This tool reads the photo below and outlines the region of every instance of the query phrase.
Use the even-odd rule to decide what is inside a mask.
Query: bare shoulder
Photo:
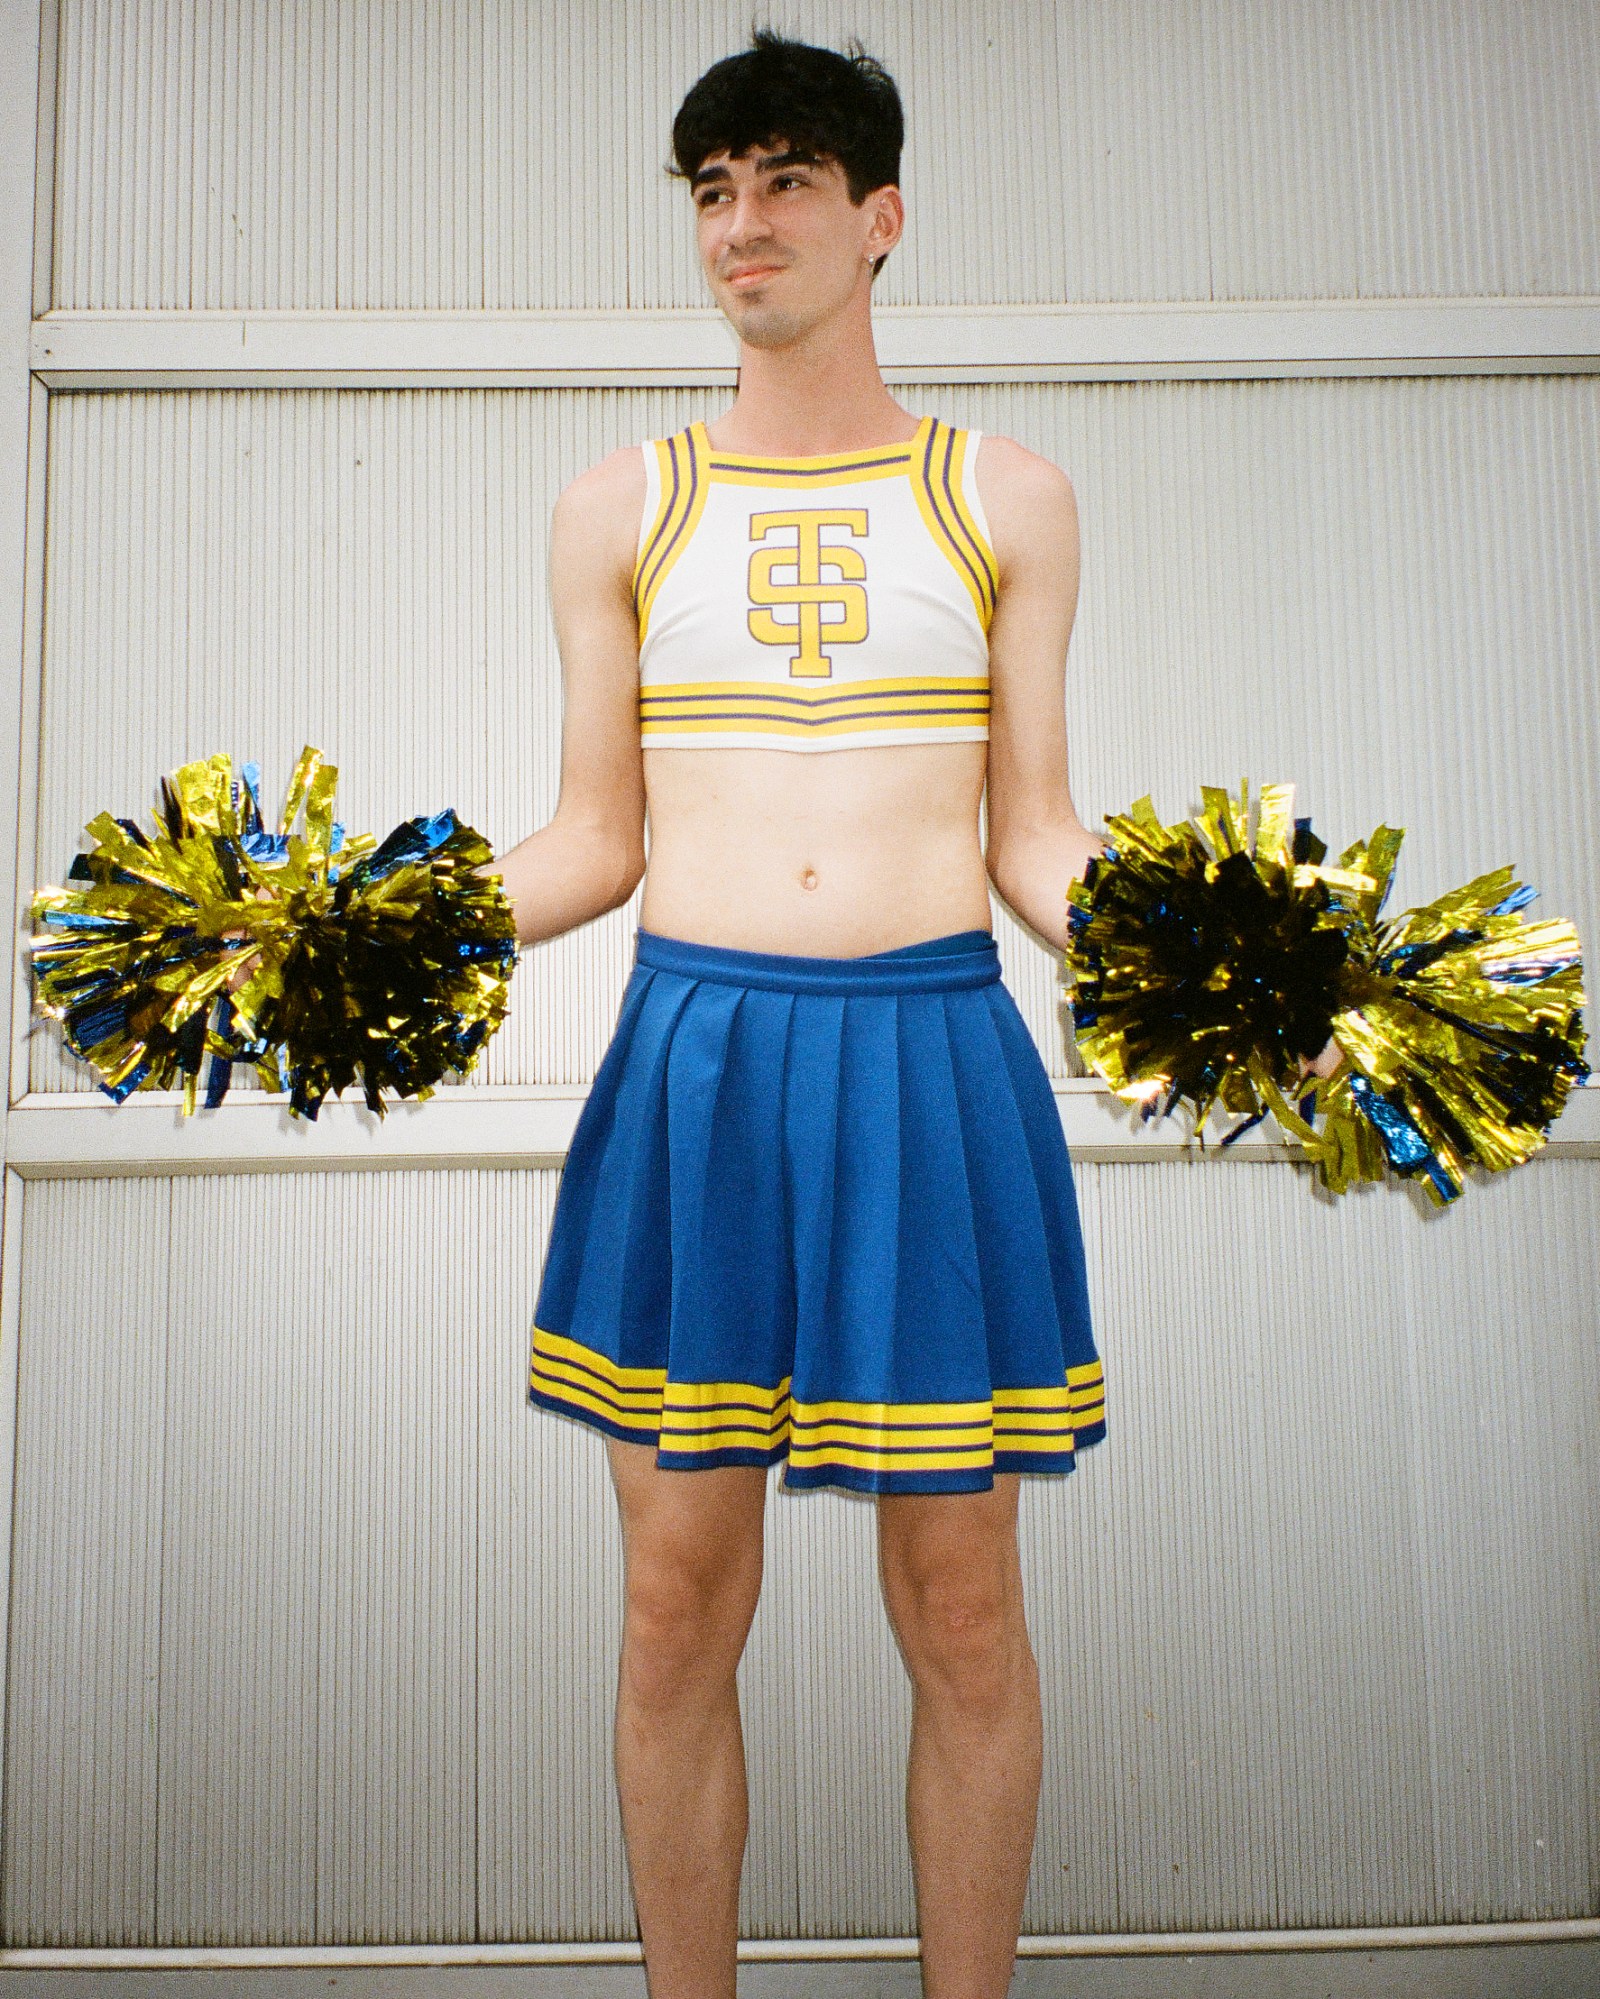
[[[1001,577],[1026,567],[1030,556],[1059,560],[1064,551],[1077,551],[1077,502],[1069,476],[1060,466],[1009,437],[986,432],[980,438],[974,471]]]
[[[632,497],[642,507],[646,491],[646,474],[643,450],[637,445],[619,447],[575,477],[562,490],[557,502],[578,510],[598,511]]]
[[[638,445],[619,447],[571,480],[558,494],[552,518],[552,536],[562,555],[592,564],[596,559],[617,572],[630,585],[647,490],[644,457]]]

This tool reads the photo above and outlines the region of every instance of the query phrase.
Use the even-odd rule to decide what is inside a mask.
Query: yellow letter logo
[[[752,637],[764,644],[800,647],[787,661],[791,677],[831,678],[832,658],[822,652],[822,644],[860,643],[868,634],[865,557],[850,542],[820,542],[823,526],[840,527],[856,537],[867,536],[867,510],[856,510],[806,510],[761,513],[751,517],[751,540],[760,541],[772,530],[794,529],[796,540],[761,546],[750,557],[748,589],[751,602],[758,606],[795,605],[796,621],[780,623],[768,609],[750,609],[747,620]],[[794,582],[775,583],[772,572],[782,567],[795,571]],[[843,617],[823,621],[823,606],[839,606]],[[824,563],[837,571],[840,581],[823,580]]]

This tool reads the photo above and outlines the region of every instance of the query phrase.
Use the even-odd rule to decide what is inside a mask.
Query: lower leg
[[[907,1788],[907,1812],[919,1922],[924,1999],[1005,1999],[1011,1983],[1035,1836],[1042,1770],[1042,1718],[1037,1665],[1024,1627],[1008,1646],[1003,1671],[981,1701],[931,1677],[915,1687]]]
[[[731,1676],[646,1696],[630,1682],[625,1645],[615,1721],[616,1774],[631,1880],[645,1960],[649,1999],[735,1999],[739,1885],[748,1823],[746,1772],[736,1684]]]
[[[657,1467],[655,1445],[606,1438],[623,1528],[625,1597],[614,1733],[617,1788],[650,1999],[735,1999],[739,1885],[749,1820],[736,1673],[761,1589],[765,1467],[720,1467],[686,1473]]]

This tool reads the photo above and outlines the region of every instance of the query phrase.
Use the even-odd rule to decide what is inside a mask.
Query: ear
[[[864,257],[874,262],[895,246],[903,232],[905,213],[904,203],[899,187],[887,185],[869,194],[867,200],[876,205],[877,211],[863,251]]]

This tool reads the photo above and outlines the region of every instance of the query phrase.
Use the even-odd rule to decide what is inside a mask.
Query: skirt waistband
[[[992,933],[974,928],[878,953],[849,957],[812,956],[751,951],[670,937],[638,927],[636,934],[636,963],[683,977],[790,992],[846,994],[959,990],[983,986],[1000,979],[998,948]]]

